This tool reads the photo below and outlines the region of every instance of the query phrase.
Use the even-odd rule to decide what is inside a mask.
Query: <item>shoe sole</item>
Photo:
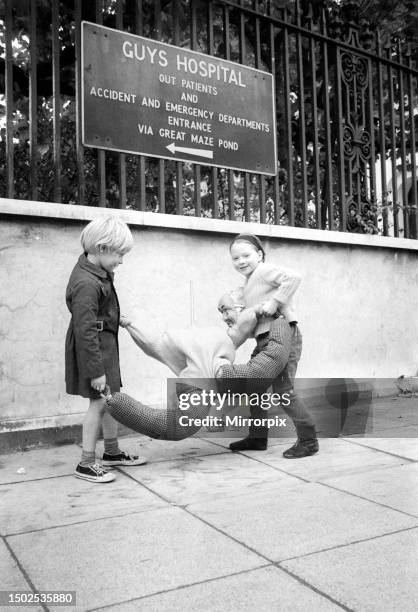
[[[102,479],[95,477],[90,476],[81,474],[74,471],[74,475],[78,478],[91,482],[100,483],[107,483],[112,482],[115,480],[115,476],[111,475],[113,477],[109,479]]]
[[[299,455],[294,455],[288,456],[283,453],[283,457],[287,459],[296,459],[303,458],[314,455],[314,454],[318,453],[318,450],[316,450],[306,454],[298,456]]]
[[[147,460],[132,462],[121,462],[123,461],[116,462],[112,462],[104,460],[103,459],[102,464],[102,465],[106,467],[128,466],[136,466],[143,465],[147,463]]]
[[[262,451],[266,451],[267,450],[267,446],[266,448],[256,448],[244,449],[240,449],[234,450],[236,449],[230,449],[230,451],[235,453],[242,452],[256,451],[257,452]]]

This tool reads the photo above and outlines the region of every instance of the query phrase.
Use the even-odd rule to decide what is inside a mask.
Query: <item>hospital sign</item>
[[[82,22],[82,139],[85,146],[249,171],[264,174],[276,175],[276,139],[273,78],[271,74],[232,62],[88,22]]]

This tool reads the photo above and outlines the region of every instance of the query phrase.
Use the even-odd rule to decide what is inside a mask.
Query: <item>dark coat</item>
[[[99,393],[91,388],[91,379],[104,375],[112,392],[120,390],[121,382],[119,364],[118,333],[120,313],[118,299],[113,283],[113,276],[100,267],[93,264],[88,260],[86,254],[82,254],[71,274],[66,291],[66,304],[72,315],[66,337],[65,348],[65,376],[67,393],[90,398],[100,398]]]

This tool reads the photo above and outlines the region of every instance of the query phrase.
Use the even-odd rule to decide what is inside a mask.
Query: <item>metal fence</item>
[[[418,129],[417,49],[402,48],[400,42],[389,39],[359,20],[355,3],[295,2],[252,0],[229,1],[225,0],[3,0],[0,4],[0,62],[5,70],[0,75],[0,147],[0,197],[137,209],[158,212],[417,238],[418,218],[416,137]],[[279,173],[273,177],[188,163],[85,148],[81,144],[81,108],[80,23],[84,19],[272,72],[275,78]]]

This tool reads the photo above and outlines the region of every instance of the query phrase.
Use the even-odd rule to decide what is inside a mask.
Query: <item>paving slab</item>
[[[3,535],[42,529],[84,521],[158,508],[165,505],[163,501],[124,475],[118,474],[117,479],[111,483],[101,484],[84,481],[72,476],[45,480],[28,481],[23,483],[0,486],[0,530]]]
[[[410,398],[391,397],[387,398],[374,398],[370,407],[371,409],[365,431],[366,437],[375,436],[384,437],[386,434],[394,437],[401,435],[397,430],[407,429],[418,426],[418,413],[417,409],[418,403],[418,398],[411,400]],[[346,428],[345,434],[348,435],[355,432],[350,432],[350,428]],[[359,423],[353,428],[358,430]],[[409,433],[401,434],[406,437]]]
[[[190,457],[186,459],[120,469],[140,482],[166,499],[179,505],[186,505],[200,500],[215,499],[219,497],[225,498],[247,492],[249,494],[276,486],[280,483],[292,483],[298,481],[294,477],[283,473],[271,467],[238,454],[230,453],[200,457]]]
[[[260,492],[253,491],[248,494],[224,499],[208,500],[203,503],[192,504],[188,507],[189,511],[207,521],[212,525],[262,554],[272,561],[277,561],[314,552],[371,537],[418,525],[418,520],[396,511],[316,483],[301,483],[291,486],[284,484],[268,491]]]
[[[396,397],[387,398],[385,402],[376,398],[373,402],[374,416],[378,418],[381,416],[395,418],[411,419],[414,420],[416,416],[416,411],[418,404],[418,396],[401,398],[403,397],[394,396]]]
[[[55,447],[35,449],[28,451],[0,455],[0,484],[24,481],[72,474],[76,466],[80,459],[81,451],[79,446],[74,444]]]
[[[231,437],[207,438],[211,442],[229,450],[229,444],[232,442],[236,442],[241,439],[247,436],[249,431],[245,431],[242,436]],[[271,436],[268,441],[268,448],[279,445],[287,447],[292,445],[295,442],[296,436],[291,437],[287,438],[279,437],[273,437]],[[249,455],[254,456],[254,454],[261,454],[256,451],[247,451]]]
[[[404,612],[415,612],[418,608],[418,528],[355,544],[282,563],[284,567],[353,610],[364,612],[391,612],[397,610]]]
[[[133,437],[119,438],[119,444],[122,449],[128,452],[146,457],[147,461],[151,463],[176,459],[185,459],[189,457],[210,455],[224,452],[224,449],[201,438],[197,437],[191,437],[181,441],[171,441],[155,440],[144,436],[138,437]],[[101,456],[101,452],[103,448],[103,442],[99,442],[97,446],[97,456]]]
[[[374,470],[352,476],[346,476],[327,480],[327,484],[335,487],[340,490],[346,491],[363,497],[375,502],[387,505],[397,510],[411,514],[418,517],[418,463],[409,463],[403,465],[382,470]]]
[[[354,444],[375,449],[380,451],[389,453],[418,462],[418,428],[413,430],[413,431],[408,428],[408,437],[361,438],[349,439],[347,441]],[[413,435],[409,436],[410,430]]]
[[[341,608],[276,567],[270,566],[259,569],[164,593],[125,603],[121,603],[102,610],[112,612],[159,612],[166,610],[173,612],[224,612],[228,610],[243,612],[254,612],[254,610],[263,610],[267,612],[305,612],[309,610],[316,610],[322,612],[335,612]]]
[[[265,560],[178,508],[169,507],[130,515],[9,537],[8,541],[16,555],[39,589],[75,590],[77,595],[77,607],[70,610],[81,610],[108,605],[202,581],[221,577],[227,574],[256,568],[265,565]]]
[[[26,591],[31,591],[31,587],[27,582],[18,565],[7,548],[4,542],[0,540],[0,590],[5,591],[13,591],[17,592]],[[15,611],[28,610],[29,607],[13,605],[13,607],[7,609]],[[34,610],[39,611],[43,609],[39,606],[31,606],[29,610]],[[7,608],[0,605],[0,608],[5,609]]]
[[[389,437],[394,437],[398,436],[402,437],[406,437],[409,433],[402,433],[402,430],[408,430],[411,428],[416,428],[418,424],[418,417],[416,414],[414,417],[410,416],[407,418],[402,416],[384,417],[380,417],[372,422],[365,433],[369,436],[370,435],[382,437],[388,436]]]
[[[375,468],[401,465],[406,460],[353,444],[341,439],[329,438],[319,440],[320,449],[318,453],[309,457],[293,460],[286,459],[282,455],[283,450],[282,445],[271,447],[265,452],[257,453],[257,459],[262,462],[285,471],[286,473],[312,481],[320,481],[346,474],[361,473]]]

